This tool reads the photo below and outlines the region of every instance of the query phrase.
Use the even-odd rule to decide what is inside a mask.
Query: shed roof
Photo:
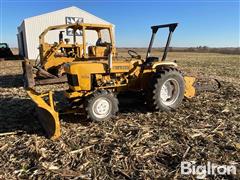
[[[46,13],[40,15],[34,16],[27,18],[25,18],[22,22],[20,26],[21,26],[25,23],[23,22],[35,21],[33,20],[38,19],[45,16],[54,16],[55,14],[62,13],[68,11],[68,12],[73,10],[74,11],[79,11],[95,18],[100,19],[106,23],[107,24],[113,24],[109,22],[90,13],[79,8],[75,6],[71,6],[63,9],[62,9]]]

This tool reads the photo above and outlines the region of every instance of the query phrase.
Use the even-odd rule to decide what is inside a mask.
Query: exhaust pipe
[[[108,60],[108,72],[111,73],[112,65],[112,57],[113,59],[112,50],[112,46],[110,46],[109,49],[110,53],[109,51]]]

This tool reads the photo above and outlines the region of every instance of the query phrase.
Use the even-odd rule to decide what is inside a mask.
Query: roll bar
[[[148,49],[146,57],[146,59],[149,57],[152,50],[153,43],[155,38],[155,36],[159,28],[167,28],[167,27],[169,28],[169,32],[168,37],[165,48],[164,49],[164,53],[162,58],[161,61],[164,61],[165,60],[167,56],[168,50],[170,43],[172,35],[172,34],[177,26],[179,24],[177,23],[172,23],[170,24],[166,24],[153,26],[151,27],[152,31],[152,34]]]

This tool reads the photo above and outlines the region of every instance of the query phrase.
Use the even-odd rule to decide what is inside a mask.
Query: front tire
[[[109,91],[105,90],[99,90],[92,94],[88,99],[85,104],[85,109],[87,116],[87,118],[92,120],[95,121],[102,121],[107,120],[113,117],[118,111],[118,100],[115,96],[114,94]]]
[[[159,110],[168,111],[174,109],[176,109],[181,103],[184,97],[185,87],[184,79],[182,75],[177,69],[169,67],[161,70],[156,75],[153,79],[151,86],[150,84],[150,89],[148,99],[148,103],[150,107],[154,110]]]

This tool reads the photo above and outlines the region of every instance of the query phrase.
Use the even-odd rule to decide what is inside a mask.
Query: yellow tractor
[[[171,40],[172,34],[177,26],[177,23],[152,26],[152,35],[147,52],[146,58],[142,58],[135,51],[129,50],[128,53],[132,57],[128,60],[115,57],[115,51],[112,31],[109,29],[110,42],[104,48],[104,52],[106,52],[107,58],[103,57],[71,62],[64,64],[64,72],[66,73],[69,89],[65,91],[65,97],[71,102],[70,109],[61,111],[65,114],[68,113],[76,113],[80,111],[85,113],[87,118],[96,121],[102,121],[112,118],[118,111],[118,100],[116,94],[126,92],[141,92],[145,95],[147,104],[154,110],[162,110],[166,111],[176,109],[181,103],[184,97],[191,98],[195,96],[197,90],[195,86],[197,82],[195,77],[184,76],[178,69],[177,64],[173,62],[166,61],[167,54],[169,45]],[[52,92],[44,93],[37,93],[32,88],[28,88],[27,93],[36,104],[40,122],[41,122],[47,134],[50,138],[55,139],[59,137],[61,133],[59,114],[56,110]],[[162,58],[150,56],[155,36],[159,28],[169,28],[169,33],[165,49]],[[90,47],[97,54],[98,50],[98,46]],[[82,49],[86,50],[86,42],[83,41]],[[85,34],[86,28],[82,28],[83,38],[85,38]]]
[[[112,25],[100,24],[77,23],[73,24],[67,24],[54,26],[50,26],[41,33],[39,37],[39,56],[40,60],[37,59],[34,66],[27,60],[23,61],[24,83],[26,87],[33,87],[36,85],[52,84],[66,82],[67,80],[64,71],[63,67],[64,63],[76,61],[92,60],[103,59],[107,59],[109,54],[109,47],[111,44],[111,50],[113,55],[115,55],[116,51],[114,39],[113,34],[113,30]],[[55,31],[59,31],[59,42],[55,42],[52,44],[46,43],[45,39],[46,35],[53,35],[50,33]],[[72,32],[72,39],[66,38],[64,40],[64,30]],[[92,37],[97,37],[95,44],[89,44],[89,39],[95,39]]]

